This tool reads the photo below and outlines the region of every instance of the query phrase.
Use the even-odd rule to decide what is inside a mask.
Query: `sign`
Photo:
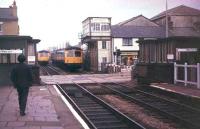
[[[28,61],[35,61],[35,56],[28,56]]]
[[[35,64],[35,56],[28,56],[28,64]]]
[[[18,49],[17,50],[13,49],[14,50],[7,50],[3,49],[1,50],[0,48],[0,54],[21,54],[22,52],[22,50]]]
[[[167,59],[169,60],[173,60],[174,59],[174,55],[172,54],[167,54]]]
[[[195,52],[199,50],[196,48],[177,48],[177,51],[180,52]]]

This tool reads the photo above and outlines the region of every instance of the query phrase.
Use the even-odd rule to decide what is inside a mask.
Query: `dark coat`
[[[12,69],[10,79],[11,79],[13,83],[15,88],[20,87],[28,87],[32,85],[33,78],[32,77],[31,70],[29,66],[23,63],[20,63],[18,64]]]

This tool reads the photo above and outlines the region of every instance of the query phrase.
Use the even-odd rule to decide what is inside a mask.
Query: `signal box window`
[[[106,41],[102,41],[102,49],[106,49]]]

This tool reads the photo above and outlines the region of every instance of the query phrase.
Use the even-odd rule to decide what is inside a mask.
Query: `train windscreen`
[[[75,51],[75,57],[80,57],[81,56],[81,52],[79,51]]]

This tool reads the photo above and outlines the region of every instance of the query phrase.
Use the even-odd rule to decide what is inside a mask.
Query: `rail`
[[[200,88],[200,63],[197,63],[197,65],[188,65],[187,63],[183,64],[176,64],[176,61],[174,64],[174,84],[177,84],[177,82],[181,82],[184,83],[185,87],[186,86],[189,84],[196,85],[199,90]],[[194,70],[192,73],[195,77],[196,76],[197,79],[194,81],[189,81],[188,78],[188,68],[194,68],[196,69],[196,73]],[[184,72],[184,77],[183,79],[179,79],[178,76],[180,71],[179,70],[180,67],[183,67],[184,69],[183,74]]]
[[[144,127],[135,121],[131,119],[119,111],[115,109],[110,105],[84,88],[79,84],[75,83],[72,85],[66,85],[64,84],[60,85],[56,85],[62,93],[67,98],[76,110],[81,116],[85,121],[91,129],[117,129],[145,129],[145,127]]]

